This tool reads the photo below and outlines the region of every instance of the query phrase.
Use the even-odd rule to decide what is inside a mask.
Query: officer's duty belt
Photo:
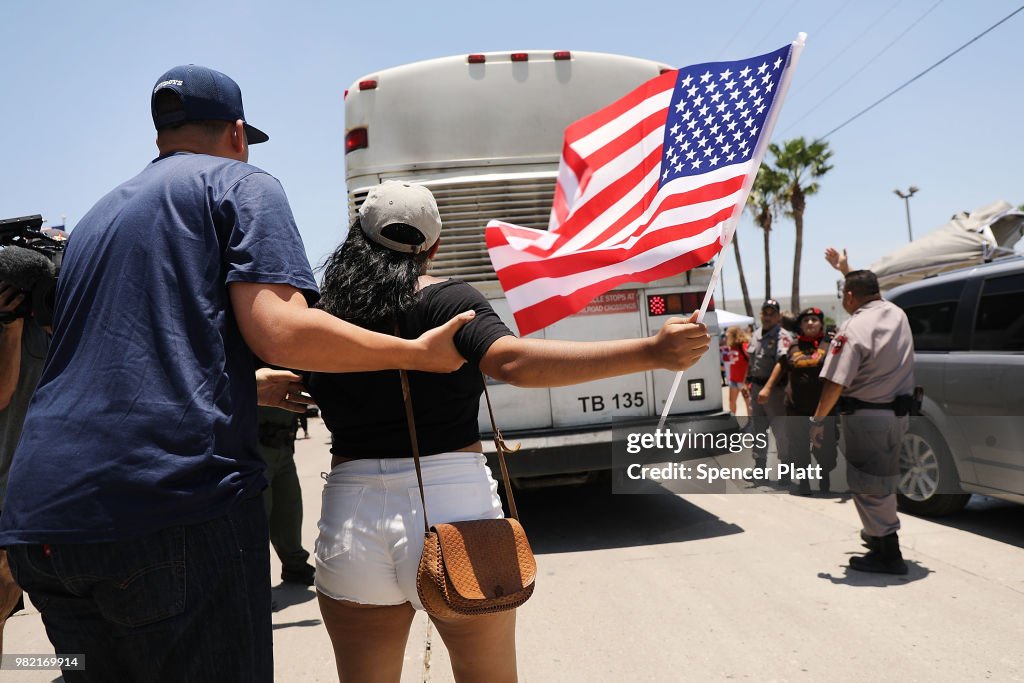
[[[895,401],[887,403],[873,403],[850,397],[840,397],[838,404],[839,411],[848,413],[857,410],[869,409],[880,410],[891,410],[895,411],[896,407]]]

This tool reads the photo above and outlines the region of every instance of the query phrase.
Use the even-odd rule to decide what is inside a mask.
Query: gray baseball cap
[[[436,202],[430,190],[423,186],[399,181],[387,180],[372,189],[359,209],[359,220],[363,233],[374,242],[395,251],[414,254],[428,250],[436,243],[441,231],[441,221]],[[389,236],[388,226],[403,224],[413,227],[423,238],[413,243],[394,239],[397,235],[393,230]]]

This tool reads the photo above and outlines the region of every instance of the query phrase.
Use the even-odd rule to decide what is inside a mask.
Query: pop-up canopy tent
[[[1005,201],[1000,201],[979,208],[969,213],[963,212],[956,215],[945,225],[917,240],[888,254],[868,268],[878,276],[880,287],[885,290],[932,275],[1013,255],[1013,249],[1024,233],[1024,214]]]
[[[717,326],[723,330],[729,327],[736,326],[745,326],[754,324],[754,318],[730,312],[723,309],[716,309]]]

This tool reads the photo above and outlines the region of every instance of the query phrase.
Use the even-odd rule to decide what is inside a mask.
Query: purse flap
[[[434,525],[441,551],[441,559],[450,581],[459,595],[467,599],[482,599],[497,598],[517,593],[533,583],[536,577],[536,563],[524,530],[516,519],[505,518],[466,521]]]

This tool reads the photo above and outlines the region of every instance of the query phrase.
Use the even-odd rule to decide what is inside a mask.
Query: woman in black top
[[[805,468],[810,465],[812,453],[821,469],[820,489],[823,494],[830,491],[830,472],[835,468],[837,459],[835,421],[833,417],[826,418],[825,439],[822,447],[812,449],[810,443],[810,418],[816,412],[823,385],[820,375],[831,340],[824,332],[824,315],[821,309],[811,307],[801,312],[795,321],[800,335],[797,340],[778,361],[764,390],[768,392],[779,382],[785,383],[786,428],[788,445],[788,460],[797,468]],[[800,495],[811,495],[810,479],[800,477],[793,486],[790,492]]]
[[[457,280],[441,280],[424,274],[439,245],[440,219],[432,194],[421,186],[388,181],[370,191],[344,244],[331,256],[325,268],[321,306],[334,315],[368,328],[412,338],[449,320],[451,311],[475,310],[475,317],[455,335],[455,345],[468,362],[450,375],[409,372],[430,524],[503,516],[495,486],[482,454],[477,418],[484,373],[500,381],[526,387],[558,386],[657,368],[683,370],[693,365],[710,346],[706,327],[680,318],[670,319],[656,336],[644,339],[586,343],[517,339],[473,286]],[[416,594],[415,577],[422,546],[422,516],[398,372],[311,374],[306,382],[333,437],[332,470],[326,484],[316,549],[318,597],[342,681],[391,682],[400,680],[405,647],[415,609],[422,609]],[[456,681],[516,681],[515,611],[456,620],[433,620],[450,653]]]

